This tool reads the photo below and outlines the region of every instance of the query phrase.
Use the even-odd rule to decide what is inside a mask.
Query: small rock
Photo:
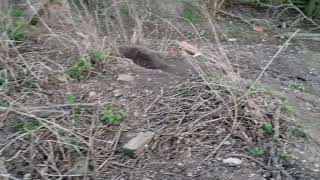
[[[119,74],[117,80],[120,81],[130,82],[134,81],[134,77],[129,74]]]
[[[118,89],[117,89],[113,91],[114,96],[117,98],[121,96],[122,96],[122,94],[120,90]]]
[[[231,145],[233,144],[229,141],[225,141],[224,140],[223,145]]]
[[[235,38],[229,38],[228,41],[231,42],[236,42],[238,40]]]
[[[23,177],[23,180],[31,180],[32,178],[32,176],[29,172],[27,175],[26,173]]]
[[[235,158],[230,157],[230,158],[223,159],[222,162],[230,166],[237,166],[242,164],[243,162],[241,159]]]
[[[88,95],[90,96],[88,97],[95,97],[97,95],[95,91],[90,91]]]
[[[146,145],[152,140],[154,136],[154,132],[149,131],[147,132],[141,132],[136,135],[136,136],[131,139],[125,144],[123,145],[123,149],[133,155],[136,155],[142,153],[143,150]]]

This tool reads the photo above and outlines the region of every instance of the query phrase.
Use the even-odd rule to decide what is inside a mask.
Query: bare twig
[[[248,89],[246,93],[245,94],[245,95],[249,94],[252,89],[257,83],[259,81],[266,71],[277,57],[278,57],[281,52],[286,49],[290,42],[296,35],[300,30],[296,30],[285,42],[279,49],[276,53],[269,61],[263,69],[259,75],[251,85]]]

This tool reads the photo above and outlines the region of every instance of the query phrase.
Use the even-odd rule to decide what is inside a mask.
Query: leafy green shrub
[[[269,134],[273,134],[273,125],[270,123],[265,123],[262,128],[263,128],[264,131]]]
[[[10,14],[12,17],[16,17],[19,18],[23,16],[23,11],[18,9],[14,9],[12,10],[11,10]]]
[[[79,62],[75,64],[70,68],[68,73],[71,78],[79,81],[84,80],[89,70],[91,65],[90,66],[90,62],[86,59],[88,58],[82,57],[84,58],[81,58],[80,62]]]
[[[305,88],[304,84],[300,83],[293,83],[289,85],[289,88],[294,91],[301,91],[301,92],[305,91]]]
[[[198,21],[200,20],[200,16],[199,15],[195,10],[191,9],[187,9],[185,10],[184,10],[181,16],[185,19],[190,22],[194,22],[193,23]]]
[[[124,110],[120,109],[110,109],[112,110],[107,110],[102,112],[101,115],[101,120],[103,124],[108,125],[117,125],[121,124],[121,122],[125,119],[126,115],[126,112]]]
[[[263,156],[266,152],[264,152],[266,151],[260,148],[256,148],[258,147],[254,148],[253,148],[249,150],[249,152],[252,156],[257,157]]]
[[[107,56],[106,52],[100,49],[96,49],[88,52],[87,54],[83,55],[79,62],[78,62],[71,67],[68,72],[69,76],[73,79],[80,81],[84,79],[88,73],[91,67],[100,63],[104,61]]]
[[[101,62],[103,62],[107,56],[106,52],[100,49],[94,49],[96,50],[92,50],[89,54],[89,56],[91,63],[95,64]]]
[[[65,98],[65,103],[68,104],[75,104],[77,103],[77,99],[76,96],[72,95],[67,95]],[[79,106],[80,105],[73,105],[72,108],[75,114],[80,114],[81,110]]]
[[[6,85],[7,83],[7,79],[1,72],[0,70],[0,88]]]
[[[7,29],[7,31],[8,36],[11,40],[18,41],[25,41],[27,37],[27,33],[30,31],[31,27],[25,20],[19,20],[15,22]]]
[[[29,120],[24,119],[20,119],[22,120],[19,120],[15,126],[15,128],[18,130],[16,131],[25,132],[31,131],[37,128],[38,126],[39,128],[39,124],[37,122]]]

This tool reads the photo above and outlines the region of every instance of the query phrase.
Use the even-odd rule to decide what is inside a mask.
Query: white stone
[[[130,82],[134,81],[134,77],[129,74],[119,74],[117,80],[120,81]]]
[[[122,94],[120,90],[118,89],[117,89],[113,91],[113,93],[115,97],[119,97],[123,95]]]
[[[230,166],[237,166],[242,164],[244,162],[242,160],[238,158],[234,158],[230,157],[230,158],[223,159],[222,162],[229,165]]]
[[[89,93],[89,97],[95,97],[97,95],[95,91],[90,91]]]
[[[148,145],[153,138],[154,136],[154,132],[148,131],[146,132],[141,132],[136,135],[136,136],[131,139],[125,144],[124,143],[123,149],[128,151],[135,152],[133,153],[137,154],[141,153],[146,145]]]

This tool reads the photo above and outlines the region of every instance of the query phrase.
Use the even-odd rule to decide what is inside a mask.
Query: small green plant
[[[1,70],[0,73],[0,90],[3,90],[7,88],[8,86],[9,77],[8,76],[8,72],[5,68],[4,70]]]
[[[68,104],[75,104],[77,103],[77,99],[76,96],[72,95],[67,95],[65,98],[65,103]],[[81,110],[80,106],[78,105],[72,105],[72,108],[75,114],[80,114]]]
[[[303,84],[299,83],[293,83],[289,85],[289,88],[294,91],[301,91],[301,92],[305,91],[305,86]]]
[[[100,49],[95,49],[97,50],[92,50],[89,54],[90,59],[91,63],[95,64],[96,63],[102,62],[107,56],[106,52]]]
[[[184,10],[181,16],[186,20],[190,22],[195,22],[199,20],[200,18],[194,10],[190,9],[185,9],[187,10]]]
[[[11,9],[10,15],[13,17],[19,18],[23,16],[23,11],[18,9],[13,9],[12,11]]]
[[[250,148],[249,152],[252,156],[259,157],[263,156],[266,152],[264,152],[266,151],[260,148],[256,147],[251,149]]]
[[[12,24],[12,25],[8,27],[7,32],[8,36],[11,40],[18,41],[22,41],[26,40],[27,36],[27,33],[30,31],[31,27],[25,20],[21,19],[22,20],[18,20]]]
[[[90,61],[89,63],[88,58],[84,57],[82,57],[79,62],[75,64],[70,68],[68,73],[71,78],[79,81],[84,80],[91,66]]]
[[[37,128],[39,125],[38,123],[30,120],[20,119],[22,120],[19,120],[15,127],[18,130],[16,131],[24,132],[28,132],[33,130]]]
[[[284,99],[282,103],[281,106],[282,104],[281,110],[289,115],[294,115],[295,110],[293,106],[290,105],[287,99],[285,99],[285,101]]]
[[[125,119],[126,115],[126,112],[124,110],[120,109],[110,109],[112,110],[107,110],[102,112],[101,115],[101,120],[103,124],[108,125],[117,125],[121,124],[121,122]]]
[[[293,137],[307,139],[308,137],[306,133],[301,130],[297,129],[293,129],[295,130],[292,130],[290,134],[292,138]]]
[[[269,134],[273,134],[273,125],[270,123],[265,123],[262,127],[262,128],[265,132]]]

